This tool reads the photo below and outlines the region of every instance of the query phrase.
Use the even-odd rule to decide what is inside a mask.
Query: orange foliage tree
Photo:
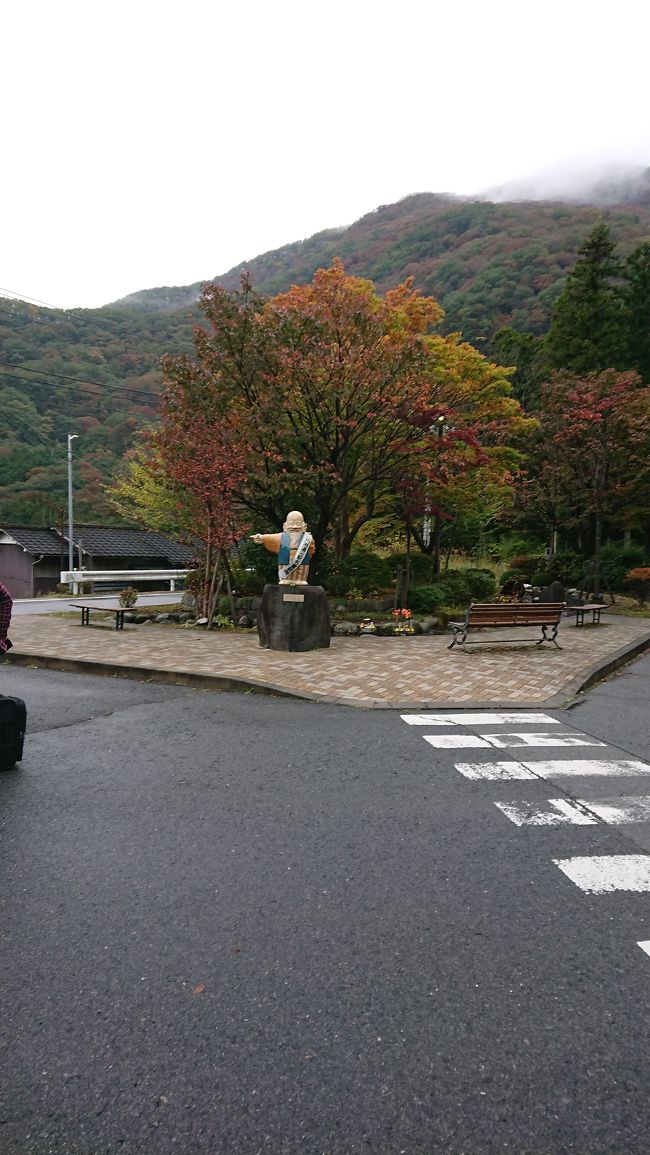
[[[255,515],[263,528],[281,525],[288,508],[302,508],[319,545],[328,539],[337,558],[344,558],[363,525],[394,510],[401,486],[421,495],[442,492],[441,456],[446,456],[450,472],[483,469],[495,464],[504,483],[509,469],[505,444],[513,423],[522,420],[520,405],[509,396],[508,374],[455,337],[441,337],[435,332],[443,313],[433,298],[421,296],[408,281],[380,297],[370,281],[347,275],[338,260],[328,270],[319,270],[310,284],[295,287],[264,302],[256,296],[245,277],[237,294],[207,284],[200,303],[206,324],[195,329],[196,357],[166,358],[163,363],[166,388],[207,421],[221,423],[244,468],[231,486],[233,501]],[[447,433],[441,441],[431,414],[445,411]]]

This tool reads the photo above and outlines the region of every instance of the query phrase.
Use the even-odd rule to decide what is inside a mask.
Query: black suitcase
[[[22,759],[24,738],[26,726],[26,708],[25,703],[22,699],[15,697],[7,697],[0,695],[0,771],[12,769],[16,763]]]

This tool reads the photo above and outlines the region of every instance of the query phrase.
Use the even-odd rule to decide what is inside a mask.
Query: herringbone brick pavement
[[[330,649],[301,654],[261,650],[256,633],[212,632],[208,635],[195,629],[155,625],[127,625],[122,632],[101,624],[81,628],[80,621],[51,615],[15,616],[11,630],[16,661],[74,666],[173,679],[203,679],[207,685],[273,690],[311,699],[367,707],[431,708],[442,705],[548,704],[569,698],[598,668],[608,667],[627,651],[650,643],[650,620],[604,614],[601,625],[577,628],[567,619],[558,633],[561,651],[550,645],[535,648],[533,633],[524,634],[524,644],[478,647],[469,653],[447,649],[451,635],[385,638],[373,637],[333,638]],[[9,671],[5,666],[0,675],[2,686],[8,682]]]

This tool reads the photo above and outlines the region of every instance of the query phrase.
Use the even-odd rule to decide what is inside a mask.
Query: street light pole
[[[72,478],[72,441],[79,436],[75,434],[68,434],[67,438],[68,488],[68,527],[69,545],[68,552],[69,570],[72,571],[74,567],[73,526],[73,501]]]

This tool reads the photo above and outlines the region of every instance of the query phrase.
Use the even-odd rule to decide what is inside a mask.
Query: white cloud
[[[603,161],[650,164],[650,131],[647,126],[646,63],[650,10],[632,0],[620,0],[615,9],[600,0],[494,0],[490,6],[478,0],[415,0],[405,7],[374,0],[304,4],[304,0],[253,0],[238,6],[206,0],[111,0],[34,1],[5,11],[3,38],[12,47],[3,60],[5,100],[4,146],[3,281],[6,287],[62,306],[97,305],[140,288],[200,281],[268,249],[353,220],[378,205],[422,189],[471,194],[516,178]]]

